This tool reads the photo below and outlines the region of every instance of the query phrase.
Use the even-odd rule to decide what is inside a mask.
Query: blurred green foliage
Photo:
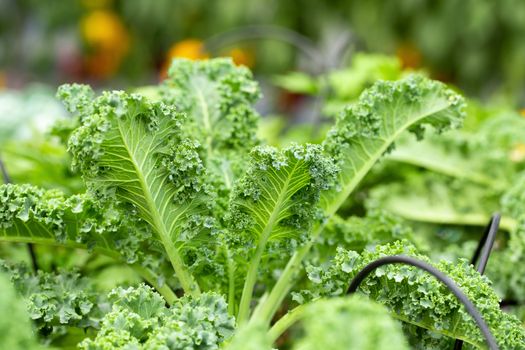
[[[11,85],[17,86],[33,79],[54,82],[66,80],[86,80],[119,86],[129,81],[142,83],[155,80],[165,64],[169,50],[174,44],[190,38],[200,39],[204,44],[237,27],[242,34],[252,25],[272,25],[289,29],[311,40],[327,66],[336,66],[347,57],[340,49],[346,35],[352,49],[397,54],[405,67],[427,67],[433,77],[455,83],[471,94],[503,96],[512,103],[523,103],[525,99],[525,64],[525,2],[517,0],[449,0],[436,2],[428,0],[382,1],[342,1],[318,2],[303,0],[281,1],[231,0],[218,2],[158,0],[154,2],[135,0],[79,0],[51,3],[32,0],[7,0],[0,3],[0,45],[10,50],[0,50],[0,64],[8,68],[3,73]],[[268,34],[259,36],[264,40],[239,40],[212,48],[210,55],[229,55],[231,48],[242,48],[241,55],[249,55],[250,66],[255,61],[255,72],[281,72],[305,65],[305,60],[297,60],[298,50]],[[114,43],[106,53],[101,53],[101,39]],[[90,19],[102,33],[85,28]],[[318,61],[307,69],[315,71],[321,68]]]

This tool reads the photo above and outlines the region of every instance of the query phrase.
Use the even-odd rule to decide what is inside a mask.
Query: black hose
[[[486,227],[483,235],[479,242],[475,252],[471,260],[471,264],[475,266],[477,265],[476,269],[480,274],[484,273],[489,257],[491,253],[499,226],[501,215],[498,213],[493,214],[489,223]],[[456,339],[454,346],[454,350],[461,350],[463,346],[463,340]]]
[[[470,314],[478,326],[488,345],[490,350],[499,350],[499,348],[494,337],[485,321],[473,303],[462,291],[451,278],[431,265],[427,263],[411,257],[400,255],[396,255],[394,256],[388,256],[375,260],[364,267],[353,279],[347,292],[349,294],[354,294],[362,281],[375,269],[384,265],[395,264],[404,264],[413,266],[421,269],[431,274],[435,277],[447,287],[465,307],[466,311]]]

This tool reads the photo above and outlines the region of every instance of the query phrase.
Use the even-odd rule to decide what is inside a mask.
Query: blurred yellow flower
[[[81,21],[81,29],[84,40],[90,45],[103,48],[116,47],[119,51],[123,52],[127,51],[129,44],[129,36],[127,31],[119,17],[115,14],[106,10],[98,10],[88,13]]]
[[[198,60],[205,59],[209,58],[209,57],[205,50],[203,42],[197,39],[188,39],[178,42],[171,46],[168,52],[167,57],[170,62],[174,58],[185,58],[193,60]]]
[[[524,108],[520,110],[520,112],[521,116],[525,117],[525,108]]]
[[[82,36],[88,48],[89,52],[86,62],[86,68],[88,73],[98,78],[104,78],[110,76],[116,72],[129,49],[130,39],[128,32],[121,20],[117,15],[107,10],[96,10],[89,13],[81,20],[80,25]]]

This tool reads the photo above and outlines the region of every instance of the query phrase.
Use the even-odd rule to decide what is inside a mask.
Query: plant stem
[[[238,316],[237,318],[238,324],[242,324],[246,322],[249,316],[251,302],[253,294],[253,290],[256,282],[258,267],[267,243],[276,222],[277,222],[281,207],[285,201],[286,194],[290,183],[290,176],[288,176],[282,187],[281,192],[275,203],[274,207],[267,223],[261,233],[255,256],[251,261],[245,282],[241,299]],[[293,174],[298,164],[296,164],[291,172]]]
[[[270,321],[292,286],[292,281],[295,274],[299,269],[302,261],[308,253],[314,243],[326,224],[333,216],[377,161],[385,152],[396,139],[412,125],[428,116],[432,115],[448,107],[447,102],[436,105],[431,109],[402,125],[393,133],[389,137],[385,138],[383,144],[374,151],[356,170],[351,177],[339,192],[332,198],[328,198],[328,202],[320,203],[324,210],[326,217],[324,222],[316,225],[308,243],[295,252],[289,261],[279,279],[272,290],[268,298],[264,303],[260,303],[254,313],[252,319],[269,325]]]
[[[200,289],[197,283],[192,276],[185,267],[184,263],[178,252],[176,248],[172,242],[167,241],[164,235],[160,234],[161,240],[164,246],[169,259],[177,277],[185,293],[187,293],[193,296],[198,296],[200,293]]]
[[[273,316],[288,293],[292,286],[293,278],[296,272],[298,271],[302,261],[305,256],[309,251],[314,241],[315,240],[311,240],[307,244],[296,251],[289,261],[280,277],[270,293],[267,299],[259,304],[254,313],[252,319],[265,324],[269,325]]]
[[[235,312],[235,271],[234,264],[228,253],[227,259],[228,281],[229,285],[228,286],[228,313],[232,316],[234,316]]]
[[[264,250],[266,245],[266,241],[262,236],[262,240],[258,245],[255,256],[250,263],[249,268],[245,282],[239,308],[237,319],[238,324],[243,324],[248,319],[253,292],[254,287],[256,282],[258,267]]]
[[[277,321],[271,328],[268,333],[268,336],[273,344],[285,331],[299,320],[303,316],[306,309],[306,304],[298,306],[286,314]]]
[[[157,276],[152,271],[137,264],[129,265],[138,275],[150,284],[163,296],[167,303],[171,305],[177,298],[175,294],[167,284],[159,285]],[[13,237],[1,236],[0,241],[8,242],[29,243],[41,245],[65,247],[75,249],[88,249],[84,244],[71,241],[60,243],[51,238],[31,237],[27,237],[19,236]],[[98,247],[94,247],[93,252],[109,257],[117,261],[122,262],[122,257],[116,252],[111,250]]]
[[[172,305],[178,298],[170,287],[165,283],[159,283],[156,275],[148,269],[143,267],[138,264],[134,264],[129,266],[138,274],[148,283],[155,288],[155,290],[161,294],[166,301],[168,305]]]

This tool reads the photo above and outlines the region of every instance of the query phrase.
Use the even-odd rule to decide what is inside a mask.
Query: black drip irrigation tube
[[[412,257],[401,255],[395,255],[381,258],[374,261],[365,266],[352,280],[348,289],[347,294],[354,294],[363,280],[373,271],[381,266],[393,264],[403,264],[413,266],[428,272],[445,285],[456,297],[464,306],[468,314],[473,318],[491,350],[499,350],[494,336],[478,310],[473,303],[463,292],[450,277],[428,263],[419,260]],[[500,218],[500,214],[494,214],[486,228],[484,233],[472,258],[471,262],[474,266],[479,261],[477,268],[477,272],[483,273],[489,258],[499,225]],[[454,350],[462,349],[463,341],[456,339]]]
[[[488,224],[485,229],[483,236],[479,242],[475,252],[474,253],[471,260],[471,264],[475,266],[478,272],[483,275],[491,253],[499,226],[501,216],[498,212],[492,215],[492,216]],[[461,350],[463,346],[463,341],[458,339],[457,339],[454,346],[454,350]]]

